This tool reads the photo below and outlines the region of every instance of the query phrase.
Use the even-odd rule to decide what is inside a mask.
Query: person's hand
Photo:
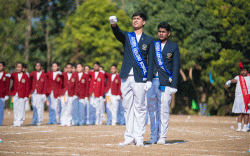
[[[152,87],[152,82],[151,81],[147,81],[145,85],[144,90],[147,91]]]
[[[9,99],[9,96],[5,96],[3,100],[5,101]]]
[[[73,97],[73,101],[74,100],[78,98],[75,94]]]
[[[228,80],[225,85],[228,87],[230,86],[231,82],[231,80]]]
[[[10,78],[12,76],[10,74],[6,74],[5,76]]]
[[[175,88],[170,88],[170,94],[175,94],[178,90]]]
[[[120,100],[121,98],[121,96],[119,94],[117,97],[117,100]]]
[[[23,99],[26,101],[29,99],[26,97]]]
[[[62,75],[62,72],[60,71],[58,71],[58,75]]]
[[[110,23],[114,28],[116,25],[117,21],[117,17],[115,16],[110,16],[109,19]]]

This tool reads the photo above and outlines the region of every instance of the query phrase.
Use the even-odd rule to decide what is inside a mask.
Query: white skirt
[[[232,112],[235,113],[245,113],[249,114],[250,113],[250,109],[246,112],[244,101],[243,96],[236,96],[235,98],[233,107]]]

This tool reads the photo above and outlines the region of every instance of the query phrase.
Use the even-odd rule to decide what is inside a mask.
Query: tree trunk
[[[25,58],[25,63],[28,63],[29,57],[29,46],[31,34],[31,21],[32,15],[31,8],[31,4],[30,0],[27,0],[26,4],[27,6],[27,11],[26,9],[27,13],[27,26],[26,33],[25,48],[24,54]]]
[[[47,21],[46,24],[46,29],[45,38],[47,49],[47,70],[48,72],[50,67],[51,61],[51,49],[49,40],[50,28],[49,21]],[[51,9],[50,5],[47,5],[48,9],[48,18],[51,18],[50,17],[51,13]],[[46,19],[48,20],[50,19],[48,19]],[[49,2],[50,4],[50,1]]]

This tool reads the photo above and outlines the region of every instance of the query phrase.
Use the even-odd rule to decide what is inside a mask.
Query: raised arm
[[[123,44],[125,44],[125,35],[120,29],[116,23],[117,23],[117,19],[116,16],[110,16],[109,18],[111,25],[112,30],[114,35],[115,35],[116,39],[118,40]]]

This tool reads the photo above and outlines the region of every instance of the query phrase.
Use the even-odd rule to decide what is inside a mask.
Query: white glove
[[[23,99],[26,101],[29,99],[26,97]]]
[[[10,74],[6,74],[5,76],[10,78],[12,76]]]
[[[147,81],[145,85],[144,90],[147,91],[152,87],[152,81]]]
[[[5,96],[3,100],[5,101],[9,99],[9,96]]]
[[[170,94],[175,94],[178,90],[175,88],[170,88]]]
[[[231,80],[229,80],[226,82],[226,86],[230,86],[231,82]]]
[[[58,75],[61,75],[63,73],[60,71],[58,71]]]
[[[73,101],[74,100],[78,98],[75,94],[73,97]]]
[[[117,97],[117,100],[120,100],[121,98],[121,96],[119,94]]]
[[[110,15],[109,20],[111,24],[116,24],[117,22],[117,17],[115,16],[111,16]]]

